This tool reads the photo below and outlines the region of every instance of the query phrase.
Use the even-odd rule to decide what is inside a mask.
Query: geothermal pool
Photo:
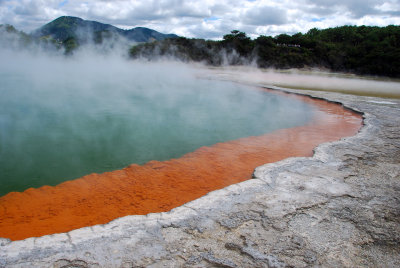
[[[0,180],[0,236],[15,240],[67,231],[86,226],[106,223],[121,216],[166,211],[202,196],[209,192],[250,178],[254,168],[265,163],[278,161],[291,156],[311,156],[313,148],[323,142],[336,140],[356,134],[361,124],[361,117],[339,105],[320,100],[274,92],[264,89],[227,82],[198,78],[197,72],[185,65],[133,63],[98,59],[95,64],[91,61],[80,60],[78,65],[73,61],[41,60],[23,64],[2,65],[0,72]]]
[[[303,125],[311,119],[315,108],[303,102],[230,82],[221,82],[195,78],[193,74],[182,66],[174,66],[175,72],[170,72],[155,65],[127,65],[118,69],[88,67],[75,69],[73,65],[60,66],[54,63],[54,71],[45,66],[14,69],[4,67],[0,75],[0,196],[12,191],[22,191],[32,187],[39,187],[45,185],[54,185],[95,172],[99,173],[123,168],[131,164],[143,164],[151,160],[166,160],[180,157],[201,147],[249,136],[256,136],[279,129]]]

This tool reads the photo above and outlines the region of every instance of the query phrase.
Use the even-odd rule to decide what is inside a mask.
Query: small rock
[[[12,240],[4,238],[0,238],[0,246],[4,246],[12,242],[10,241]]]
[[[305,244],[304,239],[298,236],[294,236],[291,241],[294,248],[300,249],[304,247]]]
[[[208,252],[202,254],[203,259],[212,264],[220,266],[220,267],[233,268],[237,267],[237,265],[231,261],[230,260],[217,258],[210,252]]]
[[[317,261],[317,257],[315,253],[313,251],[307,250],[304,255],[304,258],[303,258],[305,262],[309,264],[313,264]]]

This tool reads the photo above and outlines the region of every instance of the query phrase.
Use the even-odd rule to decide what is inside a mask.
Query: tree
[[[278,44],[287,44],[285,45],[289,44],[292,44],[292,37],[286,34],[281,34],[275,37],[275,38]]]
[[[74,37],[68,37],[63,43],[63,44],[65,51],[65,55],[71,55],[75,49],[77,49],[79,45],[77,41]]]
[[[254,47],[254,45],[250,37],[247,37],[245,33],[237,30],[233,30],[230,34],[224,35],[223,38],[222,44],[227,48],[231,50],[235,50],[242,56],[248,56],[252,51]]]

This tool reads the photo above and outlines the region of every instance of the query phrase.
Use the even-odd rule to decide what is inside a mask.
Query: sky
[[[136,27],[147,27],[163,33],[172,33],[191,38],[220,39],[226,34],[233,30],[244,31],[248,36],[255,38],[260,35],[275,36],[282,33],[289,34],[300,32],[304,33],[313,28],[321,29],[346,25],[362,25],[375,26],[400,25],[400,0],[253,0],[139,0],[35,0],[0,0],[0,24],[10,24],[21,30],[28,32],[36,29],[60,16],[76,16],[88,20],[93,20],[113,25],[125,29]]]

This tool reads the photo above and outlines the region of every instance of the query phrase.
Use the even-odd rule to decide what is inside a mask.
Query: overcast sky
[[[67,15],[107,23],[126,29],[140,26],[151,28],[164,33],[174,33],[182,36],[211,39],[220,39],[224,35],[235,29],[246,32],[250,36],[254,38],[260,35],[275,35],[283,33],[291,34],[299,32],[305,32],[314,27],[321,29],[331,27],[346,25],[364,25],[385,26],[391,24],[400,25],[400,0],[258,0],[138,0],[22,0],[0,0],[0,24],[9,23],[21,30],[29,32],[60,16]]]

